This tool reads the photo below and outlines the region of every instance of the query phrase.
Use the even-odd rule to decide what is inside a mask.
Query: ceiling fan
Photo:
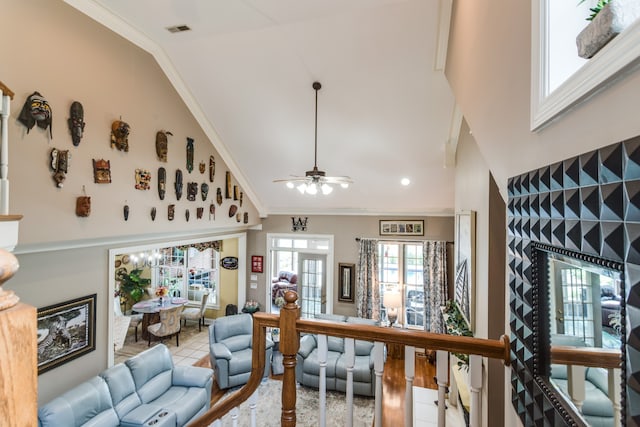
[[[291,189],[296,188],[303,194],[315,195],[320,190],[325,195],[330,194],[333,190],[333,185],[339,185],[343,188],[347,188],[353,181],[349,176],[326,176],[325,171],[319,170],[317,166],[317,107],[318,91],[321,87],[320,82],[314,82],[312,86],[315,91],[315,120],[314,165],[312,170],[306,171],[305,176],[292,176],[291,178],[274,180],[273,182],[285,182],[287,187]]]

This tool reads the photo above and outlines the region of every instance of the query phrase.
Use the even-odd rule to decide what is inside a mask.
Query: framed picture
[[[355,271],[355,264],[339,263],[339,295],[338,297],[339,301],[348,302],[354,302]]]
[[[379,220],[379,233],[381,236],[388,235],[413,236],[424,236],[424,220]]]
[[[78,357],[95,350],[96,314],[96,294],[95,294],[38,309],[37,318],[38,338],[38,375]]]
[[[254,273],[263,273],[263,256],[252,256],[251,259],[251,271]]]
[[[455,293],[454,298],[473,332],[475,309],[474,305],[475,281],[475,211],[460,211],[455,214],[455,252],[454,256],[455,270]]]

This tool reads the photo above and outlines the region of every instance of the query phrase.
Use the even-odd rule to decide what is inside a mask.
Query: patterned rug
[[[258,388],[258,398],[256,418],[258,426],[265,427],[280,426],[282,381],[273,379],[265,379]],[[313,427],[318,425],[319,399],[318,391],[310,388],[298,385],[296,403],[296,426],[301,427]],[[328,391],[326,399],[326,425],[332,427],[341,427],[346,425],[346,397],[344,393]],[[373,427],[374,409],[374,398],[354,396],[354,427]],[[238,427],[250,427],[250,417],[249,404],[246,400],[239,407]],[[222,426],[232,426],[231,412],[222,417]],[[221,400],[223,400],[238,388],[234,388],[228,391]]]

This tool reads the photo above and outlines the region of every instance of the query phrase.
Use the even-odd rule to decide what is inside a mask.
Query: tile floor
[[[176,346],[176,342],[175,337],[164,340],[164,344],[169,348],[175,365],[192,365],[203,357],[209,354],[208,326],[212,319],[206,319],[206,326],[202,327],[202,331],[198,333],[198,325],[194,322],[188,322],[186,326],[182,326],[182,328],[179,339],[179,346]],[[141,324],[138,328],[138,342],[135,341],[134,332],[134,328],[129,328],[123,348],[115,352],[115,363],[123,362],[134,355],[149,348],[147,341],[140,337]],[[151,346],[155,346],[158,342],[152,342]]]

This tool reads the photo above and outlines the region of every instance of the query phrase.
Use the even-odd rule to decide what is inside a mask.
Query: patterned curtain
[[[446,242],[442,241],[425,241],[423,244],[424,291],[425,297],[424,330],[436,333],[444,333],[444,327],[441,314],[440,307],[444,305],[447,299],[446,249]]]
[[[222,252],[222,247],[223,241],[219,240],[215,241],[206,242],[198,243],[194,243],[186,245],[178,246],[176,247],[182,250],[186,250],[191,247],[192,247],[201,252],[207,249],[212,248],[218,252]]]
[[[378,279],[378,258],[377,260],[378,242],[376,239],[369,239],[361,238],[359,242],[359,257],[357,266],[358,272],[357,278],[356,299],[357,316],[363,318],[380,320],[380,291]]]

